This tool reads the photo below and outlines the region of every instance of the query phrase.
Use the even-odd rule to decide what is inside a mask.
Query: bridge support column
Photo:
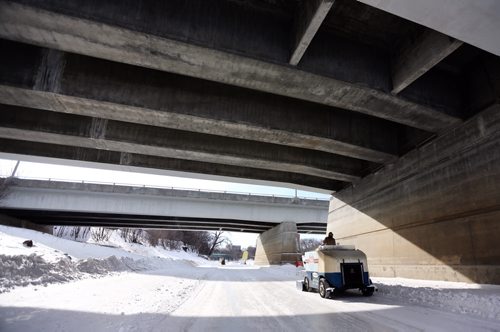
[[[297,226],[295,222],[284,222],[279,225],[259,235],[257,242],[255,261],[255,265],[265,265],[290,263],[294,264],[300,257],[299,246],[299,235],[297,231]]]
[[[343,244],[353,244],[367,254],[370,273],[375,276],[416,278],[500,284],[500,174],[500,104],[496,104],[455,129],[443,134],[435,140],[403,157],[396,163],[361,181],[354,186],[336,193],[330,203],[327,231],[332,231],[337,241]]]

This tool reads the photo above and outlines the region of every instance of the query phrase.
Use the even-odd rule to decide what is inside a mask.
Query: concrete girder
[[[312,0],[310,1],[305,1],[301,2],[301,6],[298,11],[297,15],[295,31],[296,33],[294,39],[295,43],[289,63],[292,65],[297,65],[300,61],[305,52],[332,6],[335,0]]]
[[[411,140],[421,131],[379,119],[306,102],[226,86],[132,66],[9,42],[4,42],[5,50],[1,57],[8,65],[10,72],[0,73],[0,102],[7,104],[143,124],[291,146],[322,151],[380,163],[395,161],[397,155],[406,152],[402,147],[405,143],[399,136],[403,133]],[[23,56],[22,61],[15,60]]]
[[[432,30],[428,30],[423,33],[414,41],[404,45],[393,61],[392,76],[393,86],[392,93],[397,94],[420,77],[461,46],[463,42],[452,38],[448,36]]]
[[[95,139],[88,137],[82,137],[32,131],[13,128],[0,127],[0,137],[8,139],[31,141],[53,144],[61,144],[69,146],[104,150],[119,151],[123,153],[138,154],[177,159],[215,163],[234,166],[243,166],[262,169],[279,171],[283,169],[294,173],[305,174],[347,182],[353,182],[359,180],[359,176],[347,174],[339,172],[316,168],[311,166],[268,160],[260,160],[228,155],[216,154],[210,152],[194,151],[189,151],[177,148],[161,147],[157,147],[132,143],[100,139]]]
[[[100,213],[60,211],[21,209],[10,209],[0,208],[1,213],[12,217],[26,220],[38,224],[46,225],[71,226],[119,227],[128,227],[132,228],[137,227],[144,228],[182,230],[211,230],[240,231],[260,233],[273,227],[278,223],[259,223],[252,221],[247,221],[227,220],[216,218],[200,218],[196,219],[162,216],[151,216],[122,214]],[[322,227],[326,230],[326,223]]]
[[[326,152],[379,163],[393,162],[397,157],[396,152],[389,153],[334,139],[263,127],[242,123],[238,123],[170,112],[157,111],[146,108],[118,104],[52,93],[19,88],[4,85],[0,85],[0,101],[5,104],[53,111],[134,123],[207,134],[220,135],[241,139],[257,141]],[[396,134],[393,143],[398,141]]]
[[[225,165],[221,164],[160,157],[114,151],[102,150],[87,148],[20,140],[4,139],[0,138],[0,146],[2,153],[10,155],[15,153],[17,160],[25,156],[32,156],[55,159],[89,162],[93,165],[104,164],[118,166],[125,168],[139,169],[143,172],[150,170],[161,170],[215,176],[214,180],[222,176],[226,181],[239,181],[236,179],[252,179],[269,182],[265,185],[281,185],[286,186],[292,184],[299,185],[305,190],[323,189],[329,191],[336,191],[346,186],[347,183],[331,179],[289,172],[285,170],[277,171],[238,166]]]
[[[2,110],[3,116],[0,120],[0,138],[31,141],[124,152],[188,160],[193,160],[239,166],[243,165],[254,168],[278,170],[286,169],[295,173],[307,174],[349,182],[354,182],[376,165],[360,160],[314,151],[280,146],[273,144],[254,142],[211,135],[207,135],[136,124],[113,121],[102,121],[91,118],[3,105]],[[95,135],[98,127],[99,134]],[[101,123],[100,127],[95,123]]]
[[[266,62],[207,48],[155,36],[85,19],[73,17],[9,2],[0,2],[0,36],[4,38],[91,56],[208,80],[241,87],[309,101],[359,112],[429,131],[438,132],[450,126],[461,122],[460,118],[439,112],[430,108],[374,89],[302,71],[282,65]]]

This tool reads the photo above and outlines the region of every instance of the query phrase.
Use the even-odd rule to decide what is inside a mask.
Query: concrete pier
[[[296,223],[292,222],[284,222],[265,232],[261,233],[257,239],[257,244],[255,258],[255,264],[258,265],[282,264],[289,263],[293,264],[298,260],[300,260],[299,241],[299,236]]]

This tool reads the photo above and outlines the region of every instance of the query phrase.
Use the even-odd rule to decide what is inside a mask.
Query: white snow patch
[[[387,298],[396,299],[406,303],[445,309],[452,312],[478,316],[484,318],[500,320],[500,285],[486,285],[470,283],[424,280],[407,279],[403,278],[372,278],[373,282],[379,287],[378,294]]]

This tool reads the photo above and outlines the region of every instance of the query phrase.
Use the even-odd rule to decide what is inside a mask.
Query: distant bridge
[[[86,225],[106,227],[133,227],[184,230],[216,230],[250,232],[264,232],[285,221],[297,222],[298,233],[325,233],[329,201],[319,199],[307,199],[296,197],[269,196],[260,195],[173,188],[157,188],[141,186],[77,182],[65,182],[49,180],[34,180],[12,178],[4,180],[4,194],[0,201],[0,213],[39,224],[56,225]]]

